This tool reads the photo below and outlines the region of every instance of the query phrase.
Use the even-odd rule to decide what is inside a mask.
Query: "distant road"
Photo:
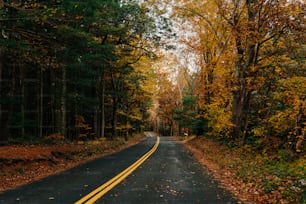
[[[158,146],[156,134],[148,132],[146,140],[134,146],[115,154],[110,155],[87,163],[70,170],[12,190],[0,194],[0,203],[6,204],[11,203],[41,204],[56,203],[74,203],[85,197],[96,189],[102,186],[113,178],[120,178],[121,173],[129,167],[133,170],[127,177],[114,187],[110,187],[109,191],[94,203],[129,204],[171,203],[180,204],[203,203],[205,204],[210,203],[214,204],[219,203],[238,203],[227,191],[219,188],[217,183],[207,174],[207,170],[191,157],[181,144],[175,141],[170,137],[161,137]],[[140,159],[143,163],[137,169],[137,161]],[[136,166],[131,167],[136,161]],[[99,194],[98,191],[92,194]],[[144,155],[148,157],[141,157]]]
[[[155,137],[158,135],[154,132],[144,132],[144,134],[148,137]]]

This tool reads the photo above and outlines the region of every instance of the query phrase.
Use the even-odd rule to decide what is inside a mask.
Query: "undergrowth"
[[[218,146],[214,146],[204,150],[203,151],[207,158],[217,164],[223,169],[225,168],[235,172],[236,177],[249,186],[255,186],[263,194],[280,194],[282,198],[277,198],[274,203],[280,203],[279,201],[285,201],[285,203],[306,203],[306,179],[305,175],[306,169],[306,155],[297,155],[289,150],[283,149],[273,153],[271,152],[267,153],[267,152],[260,153],[253,149],[248,145],[240,147],[236,146],[235,148],[230,147],[223,143]],[[216,156],[216,150],[211,150],[217,148],[219,149]]]
[[[274,155],[266,155],[254,154],[254,152],[246,155],[245,147],[237,150],[241,153],[241,159],[231,160],[231,166],[236,166],[237,170],[236,175],[240,178],[247,183],[250,183],[257,186],[261,189],[266,193],[272,193],[278,191],[282,196],[282,198],[290,203],[305,203],[305,196],[306,180],[305,176],[306,168],[306,161],[304,156],[293,161],[287,158],[289,153],[285,150],[281,150]]]

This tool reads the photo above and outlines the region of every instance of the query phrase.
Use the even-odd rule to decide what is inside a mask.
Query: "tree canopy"
[[[30,137],[35,140],[54,133],[62,135],[67,139],[94,138],[108,135],[113,138],[118,135],[127,135],[141,130],[145,125],[145,119],[148,109],[149,93],[142,85],[147,77],[150,77],[147,71],[135,67],[140,67],[142,58],[153,59],[154,55],[152,51],[154,34],[154,20],[148,14],[148,10],[136,2],[128,2],[108,0],[72,1],[1,1],[0,8],[0,29],[2,33],[0,37],[0,67],[1,95],[0,104],[1,134],[0,141],[5,142],[24,138],[28,141]]]
[[[122,136],[126,138],[132,133],[140,131],[144,128],[154,128],[165,134],[180,134],[187,132],[199,135],[204,134],[228,141],[239,145],[250,144],[259,149],[274,147],[273,141],[279,141],[277,145],[301,151],[301,144],[305,137],[305,79],[306,75],[305,60],[305,4],[300,1],[275,0],[187,1],[181,0],[160,2],[154,1],[115,1],[111,0],[65,1],[0,1],[0,62],[1,96],[0,100],[2,141],[21,138],[41,138],[46,135],[57,133],[69,139]],[[162,51],[157,48],[162,45],[166,45]],[[182,54],[172,54],[183,50]],[[171,32],[171,26],[175,32]]]
[[[192,71],[185,75],[186,81],[191,81],[183,91],[182,96],[172,103],[172,110],[176,113],[171,120],[178,123],[176,132],[180,132],[182,128],[192,129],[191,122],[182,126],[182,117],[190,113],[186,106],[186,100],[192,96],[196,99],[195,114],[191,118],[195,119],[202,118],[202,129],[208,135],[241,145],[248,144],[260,149],[267,149],[275,147],[274,141],[278,140],[278,144],[281,149],[287,147],[301,151],[300,143],[305,139],[305,79],[306,75],[305,58],[305,11],[305,4],[300,1],[249,0],[221,1],[217,0],[211,1],[187,1],[176,1],[173,15],[181,25],[181,29],[189,35],[183,35],[179,41],[185,45],[182,57],[187,53],[192,53],[184,66],[192,65]],[[178,79],[172,84],[180,83],[178,74]],[[163,98],[159,103],[165,103]]]

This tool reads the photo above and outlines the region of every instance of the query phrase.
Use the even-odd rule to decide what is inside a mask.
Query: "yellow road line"
[[[74,203],[75,204],[83,204],[83,203],[87,204],[91,204],[93,203],[100,198],[117,185],[129,175],[134,171],[146,160],[155,152],[158,147],[160,140],[158,136],[155,144],[152,148],[151,150],[150,150],[138,160],[126,169],[105,183],[88,194],[79,200]]]

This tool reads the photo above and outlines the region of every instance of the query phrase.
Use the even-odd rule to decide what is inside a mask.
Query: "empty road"
[[[0,194],[0,203],[23,203],[30,204],[41,203],[45,204],[52,203],[93,203],[130,204],[170,203],[181,204],[202,203],[206,204],[210,203],[214,204],[219,203],[237,203],[230,193],[218,187],[218,183],[214,181],[208,173],[188,152],[180,143],[175,141],[170,137],[162,137],[158,138],[151,132],[145,141],[115,154],[103,157],[79,166],[68,171],[63,172]],[[92,201],[92,197],[97,197],[93,200]]]

